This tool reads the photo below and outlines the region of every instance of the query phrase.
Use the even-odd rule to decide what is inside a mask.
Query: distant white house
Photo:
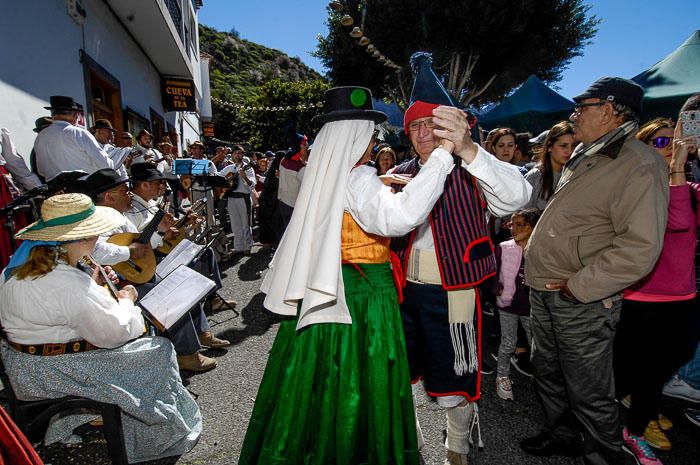
[[[211,120],[211,104],[201,97],[209,98],[208,62],[200,63],[197,10],[202,6],[202,0],[33,0],[4,2],[0,22],[0,126],[9,128],[21,154],[28,158],[36,135],[33,131],[35,119],[50,113],[42,107],[48,106],[50,95],[71,96],[84,107],[84,127],[91,127],[96,119],[107,118],[119,132],[128,131],[134,135],[143,128],[148,128],[159,143],[166,135],[181,151],[191,142],[200,139],[201,122]]]

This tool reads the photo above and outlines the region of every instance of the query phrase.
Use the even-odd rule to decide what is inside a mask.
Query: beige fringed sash
[[[454,371],[459,376],[475,372],[479,369],[478,360],[476,332],[474,326],[474,317],[476,306],[476,294],[473,288],[447,291],[448,303],[448,312],[451,338],[455,356]],[[411,282],[422,284],[442,285],[441,277],[436,254],[433,249],[426,250],[412,249],[406,273],[406,279]]]

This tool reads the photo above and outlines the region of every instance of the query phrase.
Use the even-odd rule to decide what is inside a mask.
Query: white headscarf
[[[352,169],[367,149],[376,124],[372,120],[345,120],[326,123],[316,137],[296,202],[293,215],[260,289],[267,294],[263,305],[268,309],[281,315],[296,315],[299,301],[303,300],[299,313],[297,329],[316,323],[340,323],[351,324],[352,320],[345,301],[341,269],[341,232],[347,179]]]

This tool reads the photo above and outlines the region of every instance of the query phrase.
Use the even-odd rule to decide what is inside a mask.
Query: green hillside
[[[213,57],[213,68],[210,74],[212,97],[219,98],[230,102],[242,104],[249,102],[257,95],[259,87],[272,80],[279,80],[283,82],[295,82],[299,81],[308,82],[321,79],[321,75],[307,66],[297,57],[290,57],[281,51],[273,49],[239,38],[229,33],[217,31],[207,26],[199,24],[200,50]]]

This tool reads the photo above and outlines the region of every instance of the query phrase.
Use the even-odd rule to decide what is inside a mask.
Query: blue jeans
[[[685,365],[680,369],[678,373],[681,379],[693,388],[699,390],[700,390],[700,344],[698,344],[694,357]]]

